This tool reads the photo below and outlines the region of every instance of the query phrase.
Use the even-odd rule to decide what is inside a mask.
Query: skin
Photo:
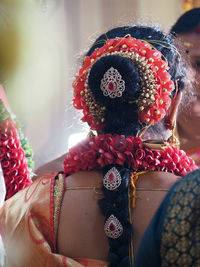
[[[65,193],[61,210],[60,221],[58,231],[58,237],[57,244],[59,253],[74,258],[87,258],[108,261],[107,256],[109,248],[107,239],[104,233],[104,218],[100,211],[97,202],[102,197],[100,189],[97,195],[93,190],[89,190],[68,190]],[[149,191],[137,191],[136,207],[132,210],[132,214],[134,234],[134,251],[136,251],[139,243],[143,234],[151,219],[167,192],[168,191],[150,191],[154,188],[159,189],[168,189],[180,178],[170,173],[162,172],[149,172],[139,176],[136,186],[139,188],[143,187],[149,189]],[[97,187],[101,186],[103,176],[101,172],[91,171],[93,172],[80,172],[67,177],[66,183],[67,187],[80,186],[93,186]]]
[[[187,71],[187,78],[189,81],[186,87],[186,94],[189,97],[185,100],[190,102],[189,106],[183,100],[183,105],[180,109],[178,115],[178,131],[181,145],[181,149],[186,150],[192,149],[200,146],[200,34],[194,33],[185,33],[178,35],[178,39],[183,43],[185,51],[183,51],[187,53],[187,58],[190,64]],[[190,44],[188,48],[188,43]]]

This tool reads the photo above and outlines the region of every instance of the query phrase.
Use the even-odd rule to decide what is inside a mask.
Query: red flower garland
[[[30,176],[29,170],[28,169],[28,165],[23,148],[21,146],[20,140],[18,134],[17,128],[12,119],[9,118],[0,122],[0,159],[6,186],[6,200],[12,196],[20,190],[32,183]]]
[[[140,109],[138,112],[138,119],[142,122],[146,122],[148,125],[157,123],[161,119],[166,115],[166,111],[169,107],[171,103],[170,95],[174,88],[174,84],[171,79],[171,75],[167,71],[169,68],[166,62],[161,59],[162,55],[158,50],[152,48],[150,44],[143,40],[138,40],[132,37],[127,38],[121,38],[111,39],[107,41],[105,45],[94,51],[91,55],[86,57],[83,67],[79,71],[79,75],[75,77],[73,84],[74,91],[74,95],[73,104],[76,109],[82,109],[84,116],[82,117],[82,121],[87,122],[92,130],[99,130],[104,128],[104,122],[100,123],[95,120],[92,116],[86,103],[86,97],[84,93],[85,86],[85,82],[87,81],[89,72],[93,64],[103,56],[109,55],[111,53],[117,51],[130,52],[135,52],[141,57],[145,58],[154,74],[156,86],[156,91],[154,103],[150,109],[147,105],[142,112]]]
[[[107,134],[103,134],[87,139],[71,149],[64,161],[64,172],[69,175],[79,171],[88,170],[100,170],[105,166],[111,164],[117,164],[130,167],[135,171],[145,170],[158,171],[165,171],[182,176],[189,172],[194,171],[197,167],[192,158],[188,157],[185,152],[173,146],[169,146],[163,151],[151,150],[144,145],[141,139],[142,138],[129,136],[126,139],[125,136]]]

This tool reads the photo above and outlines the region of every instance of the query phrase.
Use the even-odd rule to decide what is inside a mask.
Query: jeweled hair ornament
[[[107,70],[102,79],[100,87],[103,92],[104,96],[108,96],[111,98],[121,97],[125,89],[125,82],[122,78],[122,77],[118,71],[118,70],[111,67],[111,68]]]
[[[164,117],[171,103],[170,95],[174,88],[174,84],[169,73],[167,71],[169,68],[167,62],[162,59],[162,53],[153,48],[151,44],[144,40],[138,40],[130,36],[112,39],[107,40],[105,45],[95,50],[91,55],[86,57],[83,66],[80,70],[73,83],[74,93],[73,103],[75,108],[83,110],[83,114],[82,121],[87,122],[92,130],[104,130],[104,119],[105,107],[96,101],[88,85],[88,78],[93,64],[101,58],[111,55],[116,55],[130,59],[138,70],[141,80],[141,90],[138,100],[133,99],[133,102],[137,101],[138,107],[138,120],[146,125],[155,124]],[[101,80],[100,89],[104,95],[113,98],[120,97],[126,89],[126,85],[119,71],[115,68],[111,68],[105,72]]]
[[[103,183],[104,187],[108,190],[116,190],[121,184],[121,176],[118,170],[114,167],[110,169],[105,175],[103,179]]]
[[[119,238],[122,235],[123,231],[123,227],[119,220],[112,214],[106,221],[104,227],[105,234],[110,238],[115,239]]]

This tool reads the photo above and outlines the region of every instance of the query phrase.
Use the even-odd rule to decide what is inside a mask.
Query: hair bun
[[[91,91],[96,100],[100,103],[107,107],[113,107],[117,108],[118,104],[122,104],[130,101],[134,101],[138,98],[138,94],[140,90],[141,84],[140,77],[137,69],[131,60],[127,58],[117,55],[109,55],[101,58],[92,66],[88,79],[88,84]]]

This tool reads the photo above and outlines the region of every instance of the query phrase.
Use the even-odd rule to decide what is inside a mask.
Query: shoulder
[[[99,197],[102,197],[103,195],[101,191],[102,184],[102,180],[103,176],[101,172],[93,171],[82,171],[71,175],[65,178],[65,189],[62,205],[64,207],[68,207],[68,212],[76,203],[77,205],[77,211],[79,208],[81,202],[82,207],[84,203],[87,208],[91,207],[92,203],[96,203]]]
[[[168,172],[154,171],[150,171],[145,174],[141,175],[141,179],[139,178],[138,182],[138,186],[145,186],[151,188],[163,188],[168,189],[175,183],[181,179],[181,177]]]
[[[65,178],[65,187],[63,196],[61,218],[63,214],[65,218],[69,218],[76,210],[76,215],[72,215],[78,218],[77,215],[83,212],[87,213],[96,212],[96,208],[98,199],[104,197],[101,190],[102,184],[102,176],[101,172],[91,171],[86,171],[82,172],[78,172],[72,175]]]
[[[65,158],[67,154],[64,154],[59,157],[41,166],[37,169],[36,168],[35,175],[36,173],[37,177],[39,177],[47,173],[51,173],[61,171],[63,170],[63,163]]]
[[[103,175],[101,171],[82,171],[73,174],[67,177],[66,178],[66,188],[70,186],[100,186],[102,185],[102,181]]]

